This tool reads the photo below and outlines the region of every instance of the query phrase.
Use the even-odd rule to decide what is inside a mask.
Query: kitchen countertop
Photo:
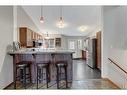
[[[9,51],[8,54],[45,54],[50,53],[48,54],[53,53],[57,54],[56,53],[58,54],[62,54],[60,53],[65,54],[70,54],[74,53],[74,51],[68,50],[49,50],[37,48],[27,48],[23,49],[20,49],[16,51]],[[33,51],[33,49],[34,49],[34,50]]]

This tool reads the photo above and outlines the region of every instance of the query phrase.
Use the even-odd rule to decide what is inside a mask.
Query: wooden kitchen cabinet
[[[55,45],[56,47],[60,47],[61,45],[61,38],[55,38]]]
[[[38,40],[43,37],[39,34],[26,27],[20,27],[19,30],[19,40],[21,44],[22,47],[33,47],[33,40]]]
[[[19,40],[21,44],[22,47],[31,47],[32,45],[32,30],[29,29],[25,27],[20,27],[19,30]]]
[[[84,50],[82,50],[82,59],[85,60],[86,60],[86,51]]]

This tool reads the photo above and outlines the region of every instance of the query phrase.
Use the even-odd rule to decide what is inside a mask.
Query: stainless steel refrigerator
[[[87,54],[87,58],[86,62],[88,65],[89,66],[94,69],[95,67],[96,69],[97,59],[97,39],[95,38],[91,39],[89,39],[88,42],[87,51],[88,49]]]

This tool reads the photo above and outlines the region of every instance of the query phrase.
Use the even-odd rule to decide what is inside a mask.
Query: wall
[[[2,89],[6,86],[12,82],[13,76],[12,78],[13,74],[12,76],[13,72],[12,59],[13,58],[9,55],[7,55],[7,49],[9,44],[12,44],[13,40],[13,7],[9,6],[0,6],[0,28],[1,26],[0,33],[0,42],[1,40],[0,45],[0,89]]]
[[[111,61],[108,62],[109,64],[108,68],[109,66],[108,77],[110,80],[111,80],[121,88],[127,89],[127,74],[125,73],[116,66],[113,64],[109,62]],[[126,60],[127,54],[127,50],[121,50],[115,49],[111,49],[110,52],[110,56],[109,57],[121,67],[126,71],[127,71],[127,67],[126,69],[127,65],[126,62],[127,64]]]
[[[23,9],[21,6],[17,6],[17,13],[14,14],[17,14],[17,32],[20,26],[21,27],[27,27],[34,31],[39,33],[39,31],[37,27],[32,20]],[[18,38],[16,39],[20,39],[19,38],[17,35]],[[16,34],[19,35],[19,33]]]
[[[38,32],[38,30],[36,26],[33,22],[25,12],[22,8],[23,7],[17,6],[19,7],[15,6],[14,7],[12,6],[1,6],[0,9],[0,24],[1,28],[0,33],[1,33],[0,38],[1,43],[0,44],[0,64],[1,62],[0,67],[0,89],[2,89],[11,83],[12,83],[13,79],[13,64],[12,66],[13,62],[11,61],[13,61],[11,56],[6,53],[7,51],[7,50],[11,47],[7,45],[13,44],[12,43],[13,41],[17,41],[19,39],[18,34],[18,28],[21,27],[28,27],[33,30],[37,32]]]
[[[122,76],[114,65],[109,64],[108,57],[112,57],[112,58],[117,54],[118,60],[115,60],[117,61],[119,60],[120,63],[123,63],[121,62],[126,61],[126,57],[123,57],[123,58],[118,55],[120,55],[124,53],[125,53],[125,51],[123,52],[119,52],[117,51],[126,50],[127,48],[127,38],[126,31],[127,19],[126,21],[127,17],[127,7],[125,6],[116,6],[110,7],[112,6],[106,6],[108,7],[103,7],[103,31],[102,35],[103,39],[102,42],[103,46],[102,55],[102,77],[107,78],[108,78],[121,87],[123,87],[120,85],[124,85],[124,81],[126,81],[126,80],[125,76]],[[116,50],[117,53],[115,54],[116,53],[112,51],[115,50]],[[121,57],[122,59],[124,61],[121,61]]]

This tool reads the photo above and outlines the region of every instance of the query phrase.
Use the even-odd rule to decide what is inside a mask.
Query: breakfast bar
[[[73,75],[72,70],[73,72],[72,67],[73,67],[72,60],[72,54],[74,53],[73,51],[65,50],[51,50],[35,49],[22,49],[12,52],[8,52],[8,55],[9,53],[12,57],[13,55],[13,73],[14,83],[16,79],[15,80],[16,72],[16,63],[20,62],[21,61],[30,61],[32,62],[31,67],[31,75],[32,83],[35,83],[36,81],[36,72],[35,65],[37,62],[44,61],[50,61],[49,71],[50,73],[50,81],[56,81],[56,71],[55,64],[54,64],[56,61],[65,60],[67,61],[67,80],[68,82],[72,82],[72,75],[73,77],[72,73]],[[15,84],[16,86],[16,83]]]

